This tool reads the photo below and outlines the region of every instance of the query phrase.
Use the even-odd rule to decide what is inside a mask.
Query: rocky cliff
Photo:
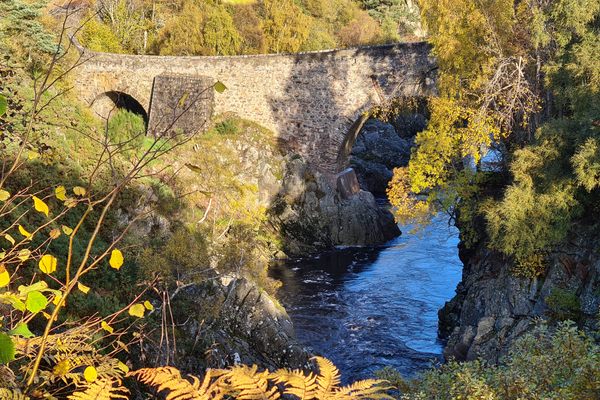
[[[350,158],[350,164],[357,174],[361,188],[380,197],[385,197],[387,185],[392,178],[394,168],[406,166],[410,158],[411,150],[414,144],[414,138],[417,133],[425,128],[427,122],[424,116],[420,114],[410,114],[397,116],[392,124],[372,119],[366,122],[353,147]]]
[[[600,241],[596,231],[580,228],[561,245],[552,250],[546,257],[547,270],[543,276],[533,279],[519,278],[513,273],[511,262],[496,252],[488,250],[483,243],[471,250],[461,247],[459,253],[464,265],[462,280],[458,286],[456,296],[439,312],[440,322],[440,334],[448,339],[444,353],[446,357],[461,360],[472,360],[480,357],[495,363],[506,353],[509,346],[516,339],[532,329],[539,317],[554,322],[565,319],[575,320],[582,328],[593,329],[600,304],[600,254],[598,250]]]
[[[349,196],[339,191],[334,177],[320,173],[298,157],[291,157],[288,162],[282,188],[280,192],[273,202],[270,213],[277,229],[281,232],[286,253],[294,256],[305,255],[340,245],[352,246],[381,244],[399,235],[400,232],[391,213],[377,204],[372,193],[359,189]]]

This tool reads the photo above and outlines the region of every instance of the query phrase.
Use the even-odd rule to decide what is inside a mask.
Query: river
[[[383,246],[375,248],[353,248],[339,249],[308,259],[292,260],[273,267],[272,275],[283,282],[279,295],[294,324],[298,339],[316,353],[331,359],[341,371],[345,382],[372,376],[373,371],[390,365],[409,377],[433,364],[441,359],[443,343],[437,337],[438,324],[437,312],[454,294],[461,275],[462,265],[458,257],[458,229],[447,224],[447,218],[439,217],[419,233],[410,233],[410,227],[400,227],[404,234]]]

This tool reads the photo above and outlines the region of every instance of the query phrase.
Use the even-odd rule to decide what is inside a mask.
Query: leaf
[[[77,283],[78,290],[79,290],[85,294],[86,294],[90,291],[90,287],[89,287],[85,285],[80,282]]]
[[[5,264],[0,264],[0,288],[5,287],[10,283],[10,275],[6,269],[4,265]]]
[[[84,196],[86,193],[86,189],[80,186],[75,186],[73,189],[73,193],[78,196]]]
[[[57,260],[54,256],[47,254],[40,259],[39,263],[39,267],[41,271],[47,274],[50,274],[56,271],[57,264]]]
[[[23,262],[28,260],[31,255],[31,251],[28,249],[23,249],[19,251],[17,257]]]
[[[27,238],[31,238],[32,236],[32,234],[27,231],[22,225],[18,225],[18,229],[21,235],[22,235]]]
[[[26,301],[26,309],[32,313],[35,314],[45,309],[48,304],[48,300],[41,292],[37,291],[32,292],[28,293]]]
[[[6,234],[5,233],[4,238],[8,241],[14,246],[16,241],[15,240],[10,234]]]
[[[58,306],[61,301],[62,297],[62,293],[58,293],[53,297],[52,302],[54,305]]]
[[[8,335],[16,336],[20,336],[26,338],[30,338],[35,336],[29,329],[27,324],[25,323],[19,323],[15,328],[8,332],[10,334]]]
[[[186,163],[185,166],[194,172],[199,173],[201,173],[202,172],[202,168],[196,165],[188,163]]]
[[[67,198],[64,203],[64,205],[68,208],[72,208],[76,207],[78,203],[76,199],[72,198]]]
[[[113,249],[115,250],[112,250],[111,255],[109,262],[110,266],[115,269],[119,270],[123,264],[124,259],[121,251],[117,249]]]
[[[70,371],[71,367],[71,363],[69,359],[65,358],[56,364],[53,369],[52,372],[54,375],[59,376],[65,375]]]
[[[0,333],[0,364],[6,364],[15,359],[15,346],[10,336],[5,333]]]
[[[89,383],[93,383],[97,380],[98,376],[97,370],[92,366],[88,366],[85,370],[84,372],[84,376],[85,380]]]
[[[153,305],[148,301],[145,301],[143,304],[146,309],[150,311],[153,311],[154,309]]]
[[[4,293],[0,294],[0,303],[6,304],[10,304],[14,309],[21,311],[25,311],[26,309],[25,304],[13,293],[7,292],[9,293]]]
[[[54,240],[61,236],[61,230],[57,228],[55,228],[51,230],[49,234],[49,237]]]
[[[67,197],[66,196],[66,191],[65,187],[61,185],[55,188],[55,196],[58,200],[62,201],[66,201]]]
[[[178,102],[178,107],[183,109],[186,102],[189,97],[189,92],[185,92],[181,97]]]
[[[0,95],[0,117],[4,115],[7,112],[8,108],[8,102],[5,96],[1,94]]]
[[[214,85],[214,90],[219,93],[223,93],[227,88],[221,81],[217,81]]]
[[[145,308],[143,304],[138,303],[131,306],[128,311],[131,316],[134,316],[140,318],[144,318]]]
[[[11,196],[9,192],[5,190],[1,189],[3,190],[0,190],[0,201],[4,202],[8,200],[10,197]]]
[[[124,372],[126,375],[129,371],[129,367],[125,364],[123,362],[119,361],[117,365],[117,368]]]
[[[33,160],[39,158],[39,154],[40,155],[38,152],[33,150],[29,150],[27,154],[28,160]]]
[[[72,234],[73,230],[73,229],[67,226],[63,225],[62,226],[62,230],[65,235],[70,236]]]
[[[110,334],[112,334],[114,332],[114,328],[112,328],[109,324],[104,321],[102,321],[101,324],[101,328]]]
[[[41,213],[42,213],[48,217],[49,213],[49,208],[46,203],[42,200],[35,196],[31,196],[34,202],[34,206],[35,210]]]
[[[23,297],[27,295],[29,293],[33,291],[43,291],[47,289],[48,289],[48,284],[43,281],[39,281],[35,283],[27,286],[20,285],[18,288],[19,295]]]

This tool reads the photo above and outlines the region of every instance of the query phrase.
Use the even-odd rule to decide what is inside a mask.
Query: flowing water
[[[371,376],[373,371],[389,365],[408,376],[431,365],[432,361],[441,359],[442,344],[437,335],[438,322],[437,311],[453,296],[461,275],[462,265],[457,254],[458,230],[447,223],[447,219],[440,217],[418,234],[409,233],[410,227],[402,227],[403,235],[384,246],[373,248],[345,248],[322,254],[315,258],[289,261],[273,267],[273,276],[283,282],[280,297],[294,323],[298,339],[314,351],[331,359],[342,372],[345,382]]]

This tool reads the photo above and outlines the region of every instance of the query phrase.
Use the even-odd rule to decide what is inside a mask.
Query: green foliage
[[[386,36],[392,38],[399,38],[399,34],[413,34],[414,27],[419,24],[419,17],[418,10],[413,1],[399,0],[361,0],[360,2],[370,15],[379,21]]]
[[[206,240],[202,232],[192,232],[182,226],[174,232],[164,244],[155,248],[147,246],[139,256],[137,261],[142,275],[146,277],[160,276],[167,280],[181,281],[185,280],[190,281],[197,281],[206,277],[210,270],[210,262],[207,244]]]
[[[597,51],[600,8],[597,2],[565,0],[527,3],[510,0],[496,0],[487,2],[422,0],[418,3],[438,61],[440,97],[430,102],[431,117],[427,129],[418,134],[408,169],[401,173],[408,179],[396,179],[390,189],[400,214],[410,216],[411,212],[427,210],[433,213],[442,209],[451,212],[470,238],[474,222],[484,217],[488,246],[512,257],[517,275],[532,277],[545,273],[544,255],[566,238],[574,222],[582,215],[595,216],[600,165],[596,141],[600,133],[594,115],[598,116],[600,99],[600,64]],[[491,147],[501,155],[502,162],[495,171],[485,171],[479,161]],[[421,206],[412,201],[410,191],[427,196]],[[495,175],[495,179],[478,179],[480,174]],[[461,186],[481,186],[474,190],[459,190]]]
[[[42,14],[42,9],[46,4],[42,1],[4,0],[0,4],[0,13],[3,17],[0,20],[0,42],[7,46],[11,46],[13,50],[18,49],[24,50],[29,52],[34,51],[38,51],[49,54],[53,53],[56,49],[54,38],[45,28],[39,19]]]
[[[0,364],[7,364],[15,358],[15,346],[10,336],[6,333],[0,332]]]
[[[403,34],[411,35],[418,25],[416,19],[417,7],[397,0],[388,5],[365,5],[368,11],[361,10],[362,2],[355,0],[286,0],[282,1],[266,0],[258,1],[168,0],[96,0],[95,10],[97,15],[80,33],[80,41],[86,46],[97,51],[106,51],[171,55],[220,55],[298,52],[385,42],[398,41]]]
[[[110,26],[95,18],[91,18],[83,27],[79,38],[81,43],[91,51],[117,53],[123,53],[124,50],[118,38],[113,31]]]
[[[8,109],[8,103],[6,97],[0,94],[0,117],[6,113]]]
[[[577,183],[589,192],[596,188],[600,187],[600,150],[598,142],[599,138],[591,137],[578,147],[576,152],[571,159]]]
[[[144,118],[142,116],[124,109],[117,109],[113,114],[108,122],[108,134],[111,140],[118,142],[122,142],[134,139],[138,144],[135,146],[141,145],[146,130]]]
[[[600,347],[588,336],[581,332],[571,323],[562,323],[554,333],[543,325],[517,341],[507,357],[498,365],[488,365],[480,361],[462,363],[450,362],[438,369],[426,372],[414,381],[404,380],[400,375],[388,370],[378,377],[388,380],[401,391],[401,400],[457,400],[461,399],[478,400],[500,399],[507,400],[531,399],[535,400],[550,399],[589,400],[596,399],[600,391]]]
[[[181,13],[168,20],[164,27],[159,31],[157,39],[153,46],[155,52],[162,55],[230,55],[239,53],[242,43],[242,39],[234,25],[233,19],[224,6],[195,0],[185,0],[182,6]]]
[[[216,124],[214,128],[216,132],[220,135],[234,135],[238,133],[239,131],[239,127],[236,120],[232,119],[227,119],[223,121]]]
[[[550,311],[551,317],[559,321],[570,320],[577,321],[581,316],[581,304],[578,296],[574,291],[555,287],[545,299],[545,301]]]

